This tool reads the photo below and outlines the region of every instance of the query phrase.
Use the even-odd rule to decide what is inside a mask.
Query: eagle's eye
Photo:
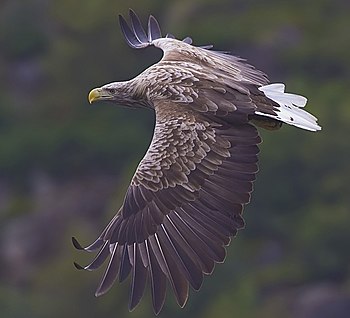
[[[114,88],[108,88],[106,89],[111,95],[112,93],[112,95],[116,93],[116,89]]]

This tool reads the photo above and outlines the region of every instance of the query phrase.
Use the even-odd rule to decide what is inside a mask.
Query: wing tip
[[[130,47],[138,49],[153,45],[153,41],[160,39],[177,39],[173,35],[169,33],[163,38],[160,25],[157,19],[151,14],[149,15],[147,25],[147,33],[142,26],[139,17],[133,9],[129,8],[130,27],[124,16],[120,14],[118,15],[119,19],[119,24],[123,35],[127,43]],[[181,41],[187,44],[192,45],[192,38],[186,37]],[[210,45],[199,46],[204,49],[210,49],[214,46]]]
[[[73,237],[71,238],[73,246],[78,250],[84,250],[84,248],[82,246],[75,237]]]
[[[148,38],[150,42],[157,39],[162,38],[161,31],[159,24],[156,18],[152,15],[150,15],[148,21]]]
[[[162,38],[161,31],[159,24],[156,18],[151,14],[148,19],[147,34],[143,27],[137,14],[133,9],[129,8],[130,27],[129,25],[124,17],[120,14],[118,15],[120,27],[124,37],[126,41],[130,47],[138,49],[146,47],[152,45],[152,41],[157,39]]]
[[[76,262],[73,262],[74,266],[77,270],[84,270],[85,268]]]
[[[96,290],[94,295],[96,296],[94,297],[99,297],[105,294],[107,291],[102,291],[98,289]]]

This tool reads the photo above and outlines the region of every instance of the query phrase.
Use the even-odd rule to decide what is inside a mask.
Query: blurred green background
[[[350,194],[349,188],[350,166],[350,2],[346,0],[281,0],[216,0],[168,1],[67,0],[55,1],[33,0],[3,0],[0,6],[0,317],[153,317],[149,293],[133,313],[127,311],[128,284],[117,285],[106,295],[96,299],[93,293],[102,273],[77,272],[73,266],[73,259],[85,265],[92,258],[73,249],[70,239],[74,235],[87,244],[96,237],[118,208],[126,188],[138,161],[146,150],[151,139],[154,120],[152,112],[126,109],[102,103],[91,106],[86,102],[89,89],[112,81],[129,79],[159,59],[162,53],[156,49],[131,50],[122,38],[117,21],[117,13],[126,14],[130,6],[145,20],[151,12],[159,19],[164,33],[170,32],[180,38],[191,35],[196,45],[213,44],[217,50],[230,50],[266,72],[273,82],[286,82],[288,91],[301,93],[309,98],[307,109],[318,117],[323,130],[317,134],[286,126],[276,132],[262,132],[264,142],[261,146],[260,171],[251,203],[245,210],[246,227],[230,245],[226,262],[217,266],[213,276],[206,279],[200,293],[192,292],[188,303],[181,311],[170,296],[160,317],[262,317],[309,318],[350,317]]]

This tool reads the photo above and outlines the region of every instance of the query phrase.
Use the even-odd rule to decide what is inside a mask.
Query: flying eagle
[[[142,298],[146,284],[149,278],[154,312],[158,314],[162,309],[166,296],[167,282],[171,286],[179,306],[183,307],[188,299],[190,285],[195,291],[200,289],[204,276],[212,273],[216,263],[224,262],[230,239],[245,225],[242,216],[243,206],[249,202],[258,169],[258,145],[261,141],[256,125],[268,129],[278,129],[284,123],[311,131],[321,130],[316,117],[301,109],[308,102],[305,97],[284,92],[284,84],[270,84],[266,75],[239,58],[226,53],[210,50],[212,46],[198,47],[192,45],[192,40],[188,37],[181,41],[169,34],[163,38],[157,21],[151,14],[146,33],[134,11],[130,10],[131,26],[119,15],[121,30],[128,44],[138,49],[153,45],[163,50],[163,58],[133,79],[121,82],[114,82],[92,90],[89,94],[89,103],[102,100],[130,107],[145,107],[155,111],[156,120],[153,138],[146,154],[139,164],[129,186],[122,206],[94,243],[84,248],[73,238],[74,247],[90,252],[99,250],[93,261],[85,267],[75,264],[78,269],[96,270],[109,258],[108,265],[96,292],[96,296],[106,293],[117,279],[122,282],[131,274],[129,310],[133,310]]]

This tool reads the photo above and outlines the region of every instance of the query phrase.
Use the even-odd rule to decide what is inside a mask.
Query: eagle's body
[[[93,244],[84,249],[88,251],[100,250],[93,263],[83,268],[89,270],[97,269],[109,256],[109,263],[96,295],[104,294],[118,277],[121,282],[131,274],[130,309],[134,308],[142,297],[147,278],[150,278],[154,312],[158,314],[164,304],[167,279],[171,285],[179,305],[184,306],[187,300],[190,284],[196,291],[200,288],[204,274],[211,274],[216,263],[224,261],[226,253],[225,247],[244,224],[242,217],[243,206],[249,202],[258,166],[258,145],[261,141],[257,130],[253,123],[268,129],[278,129],[283,122],[312,131],[320,130],[315,117],[299,108],[306,104],[306,99],[302,96],[284,93],[284,84],[269,84],[266,75],[236,57],[227,54],[192,46],[188,37],[183,42],[169,37],[161,38],[159,27],[152,15],[149,20],[148,35],[143,29],[136,15],[131,11],[132,30],[120,17],[121,26],[127,41],[132,47],[141,48],[151,45],[161,48],[164,52],[163,59],[130,81],[109,84],[91,91],[89,97],[90,102],[97,100],[108,100],[131,107],[145,107],[154,109],[156,116],[155,130],[150,147],[135,172],[119,212]],[[74,240],[75,247],[82,247]]]

